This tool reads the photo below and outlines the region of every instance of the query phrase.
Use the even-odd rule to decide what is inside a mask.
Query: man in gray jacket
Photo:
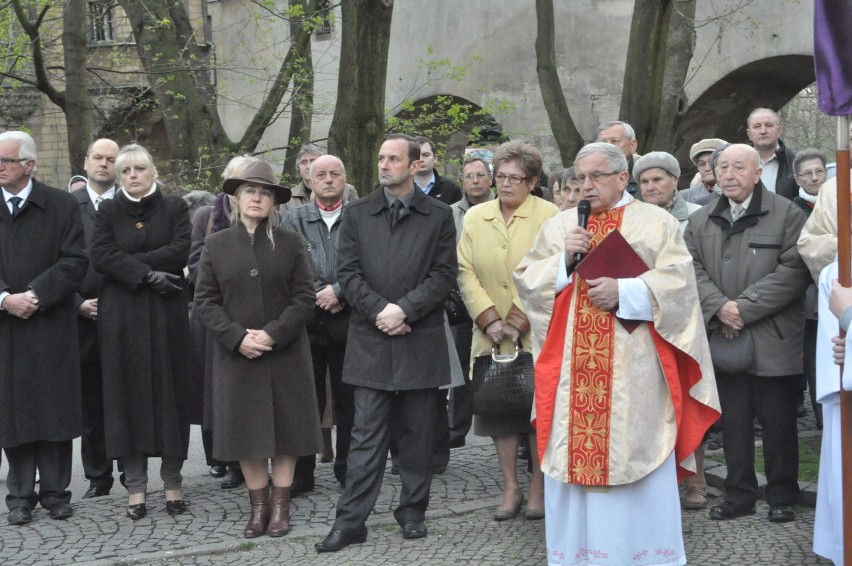
[[[321,155],[310,163],[308,174],[312,182],[314,201],[290,210],[283,221],[284,227],[300,234],[311,258],[316,296],[315,318],[307,327],[311,348],[316,389],[320,415],[326,411],[326,374],[330,376],[332,399],[337,428],[334,474],[341,485],[345,485],[346,469],[354,410],[352,387],[342,382],[343,364],[346,348],[350,309],[343,298],[336,268],[339,231],[345,202],[346,176],[344,164],[335,155]],[[312,455],[300,457],[297,462],[290,496],[295,497],[313,489],[316,458]]]
[[[795,245],[805,219],[804,213],[792,202],[767,190],[760,181],[761,171],[756,150],[744,144],[735,144],[722,151],[716,159],[716,178],[723,192],[715,204],[708,205],[692,215],[684,237],[693,258],[699,295],[705,322],[712,333],[711,346],[721,404],[725,459],[728,468],[725,501],[710,510],[711,519],[722,520],[753,514],[758,488],[754,467],[754,439],[753,422],[756,417],[763,427],[763,446],[767,482],[765,497],[770,506],[768,519],[775,523],[795,520],[794,506],[798,500],[797,395],[801,381],[804,316],[804,294],[811,279]],[[739,360],[730,360],[735,349],[742,353]],[[746,341],[744,349],[734,348],[735,341]],[[718,339],[722,341],[719,350],[712,345]]]

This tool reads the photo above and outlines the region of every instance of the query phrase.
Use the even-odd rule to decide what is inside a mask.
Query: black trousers
[[[335,446],[334,475],[343,486],[346,476],[351,434],[354,416],[353,386],[343,383],[343,365],[345,354],[349,314],[348,309],[336,315],[319,314],[319,321],[309,326],[309,333],[316,392],[320,417],[324,414],[327,405],[326,390],[326,375],[330,376],[333,410],[336,420],[337,431]],[[316,462],[315,455],[298,457],[293,480],[304,485],[313,485]]]
[[[402,485],[399,504],[394,513],[394,517],[400,525],[411,522],[423,521],[428,506],[432,475],[432,456],[434,415],[443,393],[436,389],[427,389],[400,391],[387,391],[355,386],[354,391],[355,411],[345,488],[338,501],[336,519],[333,528],[353,532],[362,529],[380,493],[391,438],[394,434],[399,441],[398,450],[400,478]]]
[[[472,425],[473,409],[473,399],[470,381],[470,360],[472,341],[472,323],[464,325],[459,325],[451,327],[456,349],[465,379],[465,385],[450,389],[449,402],[449,443],[454,444],[460,444],[466,437]]]
[[[71,492],[67,489],[71,481],[72,461],[72,440],[58,442],[40,441],[25,444],[5,449],[9,466],[7,481],[8,492],[6,502],[8,508],[23,507],[33,509],[37,503],[41,503],[42,507],[48,508],[57,503],[62,502],[68,503],[71,499]],[[35,477],[37,468],[40,476],[39,492],[35,492]]]
[[[798,473],[797,398],[800,387],[801,375],[774,377],[764,377],[718,373],[716,377],[722,412],[722,424],[727,475],[725,482],[726,500],[739,509],[751,509],[758,498],[758,487],[754,465],[755,455],[753,422],[756,416],[763,428],[763,447],[766,479],[765,499],[770,506],[795,505],[799,500]]]
[[[94,485],[111,488],[113,484],[113,462],[106,454],[105,442],[103,388],[101,365],[99,356],[91,356],[81,363],[81,411],[82,417],[81,456],[85,477]]]

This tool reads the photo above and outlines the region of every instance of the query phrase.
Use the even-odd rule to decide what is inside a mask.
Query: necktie
[[[396,226],[400,219],[402,215],[403,205],[399,199],[393,201],[390,208],[390,225],[392,230]]]
[[[735,222],[742,216],[745,211],[744,207],[740,204],[734,204],[732,211],[732,220]]]
[[[94,203],[94,207],[96,211],[99,209],[99,205],[103,202],[104,198],[101,196],[97,196]]]
[[[20,210],[20,204],[22,201],[21,197],[14,196],[9,199],[12,205],[12,209],[11,214],[13,218],[19,214]]]

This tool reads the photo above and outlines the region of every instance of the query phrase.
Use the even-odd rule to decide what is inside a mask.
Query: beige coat
[[[818,282],[821,271],[835,259],[837,252],[837,179],[833,178],[826,181],[820,190],[815,207],[803,228],[797,242],[799,253],[808,267],[814,282]]]
[[[615,328],[610,413],[606,421],[609,485],[627,484],[643,478],[657,468],[673,451],[678,433],[673,402],[648,325],[643,322],[631,335],[618,323]],[[635,201],[626,206],[620,232],[650,269],[639,277],[647,286],[653,310],[653,322],[656,330],[663,339],[698,363],[703,377],[689,391],[690,397],[718,412],[719,406],[714,374],[701,315],[691,257],[679,232],[677,220],[662,208]],[[564,256],[565,235],[577,224],[577,209],[570,209],[544,224],[534,246],[516,269],[515,280],[526,305],[533,331],[534,358],[538,356],[550,325],[556,294],[557,273]],[[542,461],[542,472],[562,482],[569,482],[570,452],[578,440],[570,434],[570,420],[575,417],[571,393],[574,376],[572,355],[576,296],[569,311],[561,374],[555,392],[551,430],[538,432],[539,438],[548,437]],[[692,469],[692,459],[690,455],[681,464]]]
[[[462,233],[458,246],[459,274],[459,287],[471,318],[475,320],[493,307],[501,319],[505,320],[513,305],[519,312],[523,311],[512,277],[513,270],[533,245],[542,223],[560,212],[555,205],[537,197],[530,195],[506,224],[500,210],[500,199],[495,199],[471,208],[465,216]],[[471,361],[477,356],[491,352],[491,339],[475,323],[472,346]],[[530,349],[530,337],[528,329],[520,338],[526,349]],[[511,346],[508,342],[503,345],[503,350],[508,353]]]

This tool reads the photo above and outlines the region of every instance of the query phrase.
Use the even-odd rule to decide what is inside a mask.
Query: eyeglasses
[[[462,176],[462,179],[466,180],[481,179],[487,177],[488,175],[484,173],[469,173]]]
[[[18,159],[4,158],[0,158],[0,163],[4,166],[9,166],[15,163],[19,163],[24,162],[29,160],[27,159]]]
[[[818,178],[822,176],[826,175],[827,171],[823,168],[819,168],[817,169],[804,171],[800,172],[797,176],[802,178],[809,177],[816,177]]]
[[[496,174],[494,178],[497,185],[503,185],[507,181],[512,185],[517,185],[529,178],[525,176],[511,175]]]
[[[619,172],[592,172],[587,175],[583,174],[579,174],[576,178],[580,185],[584,185],[587,179],[591,180],[592,184],[598,183],[602,178],[611,176],[619,174]]]

